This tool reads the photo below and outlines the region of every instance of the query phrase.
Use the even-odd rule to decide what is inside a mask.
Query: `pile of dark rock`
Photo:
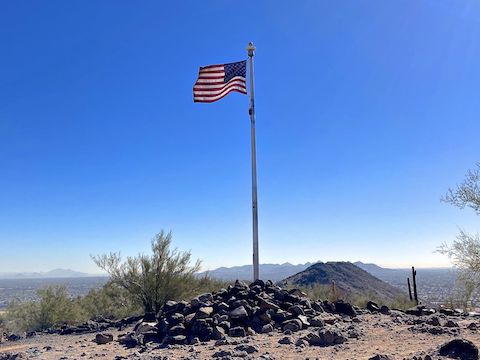
[[[336,320],[334,315],[339,314],[345,317],[356,318],[358,309],[346,302],[312,301],[301,291],[297,289],[287,290],[275,285],[270,281],[257,280],[249,285],[237,280],[234,285],[213,293],[206,293],[193,298],[190,302],[182,301],[167,301],[158,315],[148,314],[134,326],[133,331],[118,338],[121,343],[128,346],[134,346],[152,341],[167,344],[192,344],[212,340],[223,341],[227,335],[231,337],[243,337],[257,333],[265,334],[274,331],[281,331],[287,336],[297,331],[311,327],[317,329],[309,334],[304,340],[311,345],[327,346],[344,342],[347,337],[359,336],[351,329],[346,328],[347,334],[333,329],[327,330],[323,328],[325,324],[333,324]]]

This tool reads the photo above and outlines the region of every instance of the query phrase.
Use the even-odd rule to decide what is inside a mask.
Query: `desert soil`
[[[328,347],[304,346],[295,346],[296,340],[312,330],[304,330],[290,335],[293,344],[282,345],[277,342],[286,336],[279,332],[251,336],[244,338],[228,338],[228,343],[223,345],[215,345],[215,341],[206,342],[195,345],[173,345],[162,349],[158,344],[150,343],[143,347],[127,348],[119,344],[116,340],[119,335],[128,332],[130,328],[120,332],[116,330],[108,331],[114,335],[114,341],[104,345],[98,345],[94,342],[95,334],[71,335],[38,335],[34,337],[13,342],[0,343],[0,358],[7,353],[20,353],[27,359],[149,359],[214,359],[214,354],[222,350],[234,352],[234,348],[241,344],[253,345],[257,350],[246,358],[255,359],[352,359],[358,360],[367,359],[377,354],[389,355],[393,359],[411,359],[415,356],[423,356],[427,354],[434,354],[442,344],[457,337],[468,339],[478,346],[480,342],[480,330],[470,330],[466,327],[474,321],[480,327],[480,320],[474,319],[455,319],[461,328],[458,336],[447,334],[433,335],[429,333],[411,332],[412,325],[394,323],[390,316],[378,314],[362,314],[357,318],[361,321],[355,324],[361,335],[356,339],[350,339],[345,343]]]

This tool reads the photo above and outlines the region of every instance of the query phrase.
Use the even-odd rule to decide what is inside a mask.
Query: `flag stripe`
[[[214,90],[220,88],[221,88],[226,85],[224,82],[218,82],[216,83],[198,83],[194,85],[194,90],[201,89],[210,89]],[[240,83],[246,84],[245,80],[243,78],[239,77],[236,77],[229,81],[230,84],[233,81]]]
[[[204,78],[220,78],[220,79],[224,78],[225,74],[225,72],[223,71],[219,72],[201,72],[199,75],[199,79]]]
[[[231,92],[238,92],[242,94],[247,94],[247,92],[241,91],[236,89],[232,89],[232,90],[224,94],[217,98],[206,98],[202,97],[194,98],[195,103],[196,102],[200,102],[209,103],[217,101],[221,99],[227,95]]]
[[[242,62],[204,66],[206,67],[200,67],[198,77],[193,88],[194,102],[213,102],[222,98],[231,92],[238,92],[243,94],[247,94],[246,83],[246,61],[240,61]]]
[[[216,96],[224,91],[233,87],[237,87],[245,90],[246,92],[246,85],[241,83],[235,82],[232,83],[227,84],[229,85],[214,90],[212,89],[201,89],[195,90],[195,95],[212,96]]]
[[[220,66],[216,66],[209,68],[200,68],[200,72],[209,72],[222,71],[224,70],[224,66],[222,65]]]

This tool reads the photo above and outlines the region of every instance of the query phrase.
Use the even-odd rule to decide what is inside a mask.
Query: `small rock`
[[[316,316],[312,318],[309,321],[311,325],[311,326],[318,327],[323,327],[325,326],[325,322],[321,316]]]
[[[476,323],[474,322],[470,323],[467,327],[469,330],[473,330],[474,331],[478,329],[478,327]]]
[[[315,346],[329,346],[343,343],[347,340],[345,336],[337,330],[331,329],[325,330],[327,329],[322,329],[317,333],[311,333],[307,335],[308,337],[309,344]]]
[[[380,309],[380,312],[385,315],[389,315],[390,314],[390,310],[388,306],[384,305],[382,305]]]
[[[234,350],[239,351],[244,351],[248,354],[251,354],[255,352],[258,352],[258,348],[252,345],[242,344],[235,347]]]
[[[289,312],[294,315],[305,315],[304,311],[301,306],[297,305],[293,305],[288,309],[288,313]]]
[[[225,339],[225,331],[222,327],[218,326],[214,326],[213,328],[212,339],[216,340],[220,340]]]
[[[260,332],[263,333],[269,333],[273,331],[274,329],[272,325],[271,324],[267,324],[263,326]]]
[[[293,344],[293,341],[291,337],[290,336],[286,336],[282,338],[277,342],[280,344]]]
[[[457,323],[452,320],[449,320],[445,323],[445,327],[457,328],[459,327],[458,323]]]
[[[433,326],[441,326],[441,324],[440,320],[437,316],[433,316],[428,319],[427,319],[426,323]]]
[[[216,352],[211,356],[214,358],[227,358],[232,356],[232,352],[227,350],[223,350]]]
[[[382,355],[378,354],[374,356],[369,358],[368,360],[392,360],[392,358],[387,355]]]
[[[234,337],[245,337],[246,335],[245,329],[242,327],[234,327],[229,330],[229,336]]]
[[[295,345],[299,347],[304,347],[308,345],[308,341],[303,338],[299,338],[296,342]]]
[[[95,341],[98,344],[105,344],[109,343],[113,341],[113,335],[110,333],[98,333],[100,334],[96,334]]]

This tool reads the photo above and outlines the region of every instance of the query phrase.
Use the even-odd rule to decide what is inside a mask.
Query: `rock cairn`
[[[356,317],[357,309],[350,304],[340,301],[334,303],[327,301],[310,301],[303,292],[298,289],[287,290],[275,285],[270,281],[257,280],[249,285],[237,280],[234,285],[213,293],[206,293],[193,298],[190,302],[182,301],[178,302],[170,301],[166,302],[161,311],[157,315],[148,314],[136,324],[133,331],[119,338],[120,342],[128,346],[134,346],[152,341],[168,344],[192,344],[212,340],[222,341],[227,335],[231,337],[243,337],[257,333],[268,333],[275,330],[283,332],[287,336],[297,331],[311,327],[321,328],[327,323],[335,322],[334,314],[340,314],[349,317]],[[343,342],[347,339],[334,331],[325,331],[321,329],[306,339],[311,345],[327,346]]]

